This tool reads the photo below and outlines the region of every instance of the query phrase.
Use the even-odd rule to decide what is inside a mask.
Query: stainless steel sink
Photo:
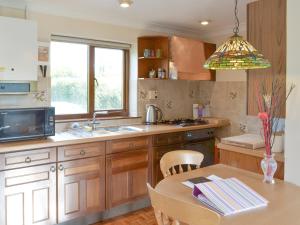
[[[65,134],[67,134],[78,137],[91,137],[96,136],[107,135],[117,133],[139,132],[145,131],[142,129],[137,127],[131,126],[114,126],[112,127],[99,127],[95,130],[91,131],[88,131],[82,128],[69,130],[70,131],[65,132]]]
[[[108,127],[102,128],[105,130],[111,132],[141,132],[144,130],[142,129],[137,127],[131,126],[117,126],[113,127]]]

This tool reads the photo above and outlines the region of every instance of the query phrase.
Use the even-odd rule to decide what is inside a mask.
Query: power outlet
[[[158,91],[156,90],[152,90],[148,91],[148,99],[150,100],[154,100],[158,99]]]
[[[248,129],[247,124],[242,123],[238,124],[240,125],[240,131],[244,132],[242,133],[247,133],[248,131]]]

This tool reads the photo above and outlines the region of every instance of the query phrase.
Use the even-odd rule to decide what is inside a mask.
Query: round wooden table
[[[192,189],[184,186],[181,182],[191,178],[199,177],[203,176],[206,177],[213,174],[223,178],[236,177],[267,199],[269,203],[267,207],[262,208],[249,211],[230,216],[222,216],[220,224],[225,225],[300,225],[300,187],[277,179],[275,185],[267,184],[262,182],[263,176],[258,174],[220,164],[195,170],[188,172],[171,176],[166,178],[156,185],[155,189],[162,193],[181,200],[187,201],[193,204],[202,204],[192,196]]]

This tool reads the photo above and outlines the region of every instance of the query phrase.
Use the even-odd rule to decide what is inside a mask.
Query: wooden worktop
[[[66,145],[86,143],[101,141],[105,141],[125,138],[154,135],[157,134],[177,132],[193,130],[212,128],[216,128],[230,125],[229,120],[220,118],[208,118],[209,124],[205,125],[192,126],[184,127],[180,127],[172,125],[132,125],[136,127],[143,129],[143,131],[131,132],[114,132],[97,136],[85,137],[80,137],[64,133],[65,132],[58,133],[54,136],[46,139],[40,140],[33,140],[12,142],[4,143],[0,144],[0,153],[12,152],[28,150],[42,148],[54,147]]]
[[[255,156],[260,157],[264,157],[265,149],[266,148],[261,148],[253,150],[251,149],[236,146],[220,143],[217,145],[218,149],[222,150],[235,152],[247,155]],[[284,153],[275,153],[275,157],[276,161],[280,162],[284,162]]]

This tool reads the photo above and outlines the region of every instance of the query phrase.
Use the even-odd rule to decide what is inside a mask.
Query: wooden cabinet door
[[[168,146],[164,146],[158,147],[153,148],[153,170],[152,181],[152,185],[154,186],[160,181],[163,179],[163,174],[161,173],[160,166],[160,161],[163,155],[171,151],[172,151],[184,148],[183,147],[182,145],[172,145]]]
[[[140,150],[136,151],[128,152],[124,153],[120,153],[108,156],[106,160],[106,173],[107,207],[109,208],[117,206],[145,196],[147,195],[147,189],[146,184],[149,180],[150,175],[148,155],[148,150]]]
[[[105,211],[105,161],[104,157],[95,157],[97,158],[84,159],[58,163],[58,222],[60,223],[93,212]]]
[[[248,115],[258,116],[258,109],[256,95],[257,90],[256,85],[265,82],[269,91],[272,87],[272,82],[275,76],[279,76],[281,78],[280,83],[282,84],[281,89],[282,93],[278,93],[278,96],[285,96],[286,88],[286,42],[287,44],[286,36],[287,0],[261,0],[249,3],[247,9],[247,26],[248,40],[258,51],[264,55],[264,57],[270,61],[271,67],[267,69],[262,69],[248,70],[247,83],[247,89],[248,93],[247,98]],[[280,99],[283,102],[280,116],[285,118],[285,103],[284,99]]]
[[[0,225],[51,225],[56,224],[56,164],[48,164],[50,165],[37,166],[0,172]]]
[[[261,167],[261,163],[262,157],[260,157],[234,152],[224,150],[220,150],[220,163],[223,164],[242,169],[250,171],[256,173],[263,174]],[[278,166],[277,170],[274,176],[276,178],[280,179],[284,179],[284,163],[282,162],[277,162]]]

